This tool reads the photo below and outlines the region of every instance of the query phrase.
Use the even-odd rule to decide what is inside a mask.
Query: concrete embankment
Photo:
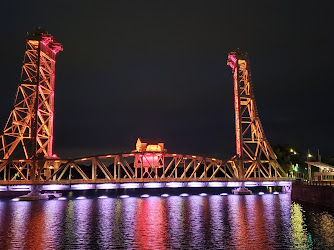
[[[292,200],[304,202],[311,203],[323,206],[330,208],[334,208],[334,185],[330,185],[330,183],[323,183],[319,182],[317,183],[313,183],[312,185],[300,182],[297,182],[292,184],[292,188],[291,193]]]

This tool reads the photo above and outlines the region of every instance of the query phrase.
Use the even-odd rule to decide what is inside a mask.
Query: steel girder
[[[0,139],[0,159],[19,158],[31,159],[41,155],[47,158],[52,157],[53,143],[54,98],[55,62],[55,57],[58,52],[62,50],[62,46],[54,40],[51,35],[41,29],[37,29],[33,34],[27,36],[26,47],[25,51],[20,83],[18,87],[13,109],[10,114]]]
[[[233,159],[238,170],[239,178],[252,178],[263,177],[267,178],[274,177],[282,177],[287,175],[277,162],[277,158],[265,136],[263,128],[259,117],[254,95],[253,86],[251,80],[249,62],[246,55],[239,51],[237,52],[231,52],[228,57],[228,64],[232,69],[234,80],[234,95],[235,117],[236,147],[236,155]]]
[[[178,180],[179,181],[207,181],[236,179],[235,170],[231,164],[217,159],[190,155],[170,154],[164,153],[162,163],[159,168],[153,166],[145,170],[144,167],[135,164],[135,159],[143,153],[125,153],[127,154],[105,155],[69,160],[56,159],[52,158],[50,159],[38,160],[38,167],[36,173],[38,176],[34,183],[45,184],[52,184],[56,183],[60,184],[79,183],[94,183],[141,182],[165,182]],[[0,160],[0,184],[10,183],[23,184],[31,183],[30,172],[34,161],[23,159],[21,160]]]

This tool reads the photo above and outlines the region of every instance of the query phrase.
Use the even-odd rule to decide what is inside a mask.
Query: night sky
[[[64,51],[58,54],[56,68],[55,123],[55,153],[62,157],[70,157],[130,151],[134,149],[137,137],[153,143],[162,141],[169,152],[185,153],[226,158],[233,156],[235,149],[233,93],[233,82],[231,70],[226,64],[228,52],[239,48],[249,53],[255,95],[260,117],[267,137],[271,144],[290,144],[302,152],[306,152],[309,147],[314,153],[318,147],[322,154],[334,156],[333,80],[332,75],[334,63],[333,42],[333,11],[330,5],[331,1],[127,1],[14,1],[5,0],[0,2],[0,57],[0,125],[2,129],[12,108],[19,80],[25,46],[26,32],[33,32],[36,27],[45,27],[64,47]]]

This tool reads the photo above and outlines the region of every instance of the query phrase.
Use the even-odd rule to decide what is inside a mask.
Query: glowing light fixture
[[[146,188],[161,188],[162,187],[162,183],[145,183],[144,186]]]
[[[186,197],[190,195],[186,193],[185,193],[180,194],[181,197]]]
[[[109,197],[107,196],[100,196],[97,198],[101,199],[105,199]]]
[[[222,193],[219,195],[223,196],[227,196],[229,194],[225,193]]]
[[[133,188],[139,188],[140,186],[140,184],[138,183],[124,183],[119,186],[122,188],[126,188],[124,189]]]
[[[224,184],[226,183],[220,182],[211,182],[207,184],[209,185],[207,186],[212,187],[221,187],[226,186]]]
[[[161,197],[169,197],[169,194],[162,194]]]
[[[79,200],[83,200],[87,198],[83,196],[78,197],[75,199]]]
[[[131,196],[127,195],[120,195],[122,196],[118,196],[123,199],[124,198],[129,198]]]
[[[263,183],[262,181],[262,186],[274,186],[274,182],[270,181],[264,181]]]
[[[169,182],[171,183],[166,183],[166,187],[175,188],[182,187],[182,183],[180,182]]]
[[[14,199],[10,199],[13,201],[19,201],[19,198],[12,198]]]
[[[272,193],[275,195],[278,195],[280,193],[276,191]]]
[[[97,184],[96,187],[98,189],[115,189],[117,188],[117,184],[111,183],[105,183],[101,184]]]
[[[264,195],[264,192],[259,192],[259,195]]]
[[[144,194],[139,197],[143,198],[146,198],[151,197],[147,194]]]
[[[207,196],[207,194],[205,193],[201,193],[200,196]]]
[[[241,183],[237,182],[228,182],[227,187],[240,187],[241,185]]]
[[[190,187],[204,187],[205,185],[205,183],[203,182],[189,182],[187,186]]]
[[[66,200],[68,198],[64,197],[60,197],[60,198],[57,199],[59,200]]]

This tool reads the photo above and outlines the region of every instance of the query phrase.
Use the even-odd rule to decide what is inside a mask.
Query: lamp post
[[[308,179],[310,183],[312,181],[311,177],[312,179],[311,174],[311,165],[309,164],[310,160],[310,159],[312,156],[309,151],[308,149],[307,159],[308,169]]]

